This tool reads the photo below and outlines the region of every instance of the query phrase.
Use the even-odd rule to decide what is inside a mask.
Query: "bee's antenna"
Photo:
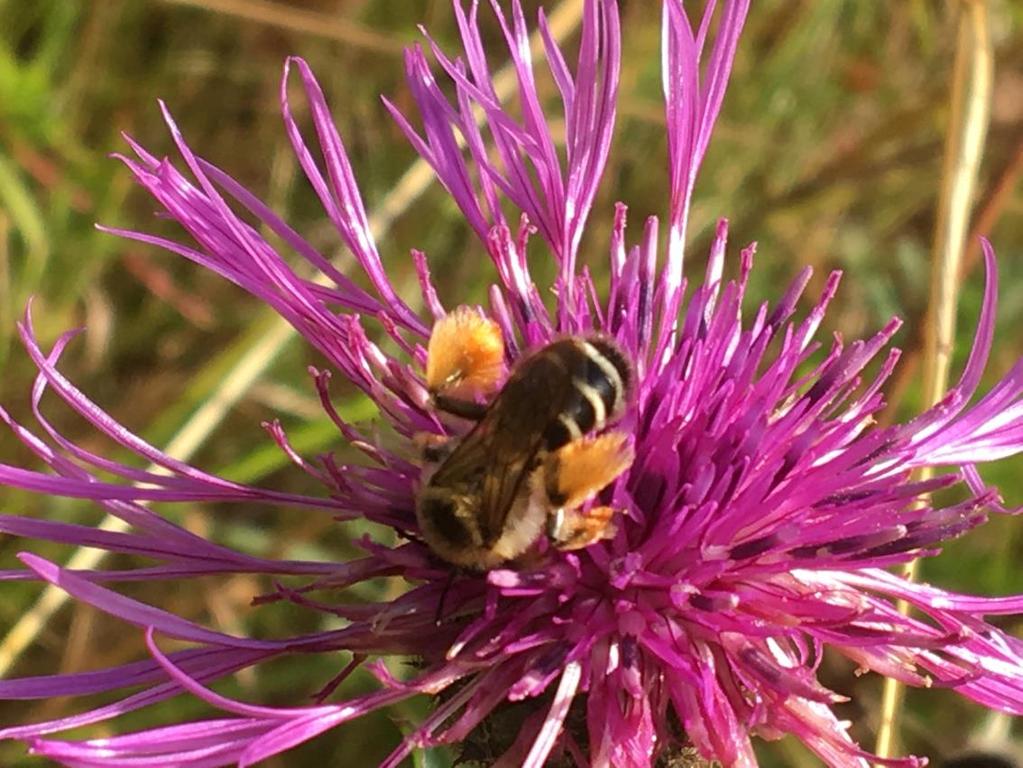
[[[437,608],[434,621],[435,625],[438,626],[442,625],[444,604],[456,575],[455,569],[451,569],[449,573],[440,597]]]

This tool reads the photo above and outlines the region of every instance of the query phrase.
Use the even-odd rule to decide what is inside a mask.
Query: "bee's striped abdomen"
[[[618,416],[624,407],[631,374],[627,360],[614,343],[604,337],[594,336],[567,339],[551,344],[542,354],[555,355],[571,379],[571,388],[561,411],[544,432],[546,449],[553,451],[592,431],[602,429],[609,421]]]

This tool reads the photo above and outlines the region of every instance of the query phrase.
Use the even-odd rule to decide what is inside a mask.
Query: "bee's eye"
[[[462,518],[457,515],[455,503],[449,499],[432,496],[423,499],[421,503],[420,512],[425,523],[434,528],[437,533],[451,544],[457,546],[470,546],[473,542],[473,532],[467,528]]]

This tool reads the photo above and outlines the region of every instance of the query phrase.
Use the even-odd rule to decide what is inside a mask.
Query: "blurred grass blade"
[[[19,283],[27,287],[30,291],[37,286],[49,260],[50,244],[46,233],[45,218],[35,199],[25,184],[23,179],[7,156],[0,154],[0,204],[9,220],[11,229],[20,237],[24,244],[24,258],[22,262]]]

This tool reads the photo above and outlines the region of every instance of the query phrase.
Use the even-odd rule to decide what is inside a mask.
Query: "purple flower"
[[[538,767],[555,755],[580,766],[645,766],[686,743],[726,766],[756,766],[751,738],[795,734],[829,766],[863,766],[872,758],[853,742],[830,706],[845,699],[821,685],[815,672],[826,647],[861,667],[915,686],[945,686],[989,707],[1023,715],[1023,645],[984,619],[1023,611],[1023,596],[976,598],[905,581],[884,569],[928,553],[1005,509],[975,466],[1023,451],[1023,360],[972,405],[992,341],[997,283],[995,256],[986,242],[986,291],[975,343],[960,380],[941,403],[906,424],[877,427],[882,387],[899,358],[891,349],[873,380],[862,382],[866,365],[883,352],[899,324],[894,320],[868,340],[822,346],[813,339],[840,278],[835,273],[806,317],[794,316],[810,272],[805,270],[772,306],[742,309],[754,247],[739,252],[737,281],[723,281],[728,223],[720,221],[701,284],[687,294],[682,268],[688,204],[722,99],[749,1],[725,0],[715,23],[713,3],[694,31],[678,0],[664,0],[664,75],[671,188],[664,253],[659,255],[659,220],[648,217],[638,237],[627,237],[625,205],[596,215],[614,215],[608,295],[600,297],[578,253],[611,143],[621,44],[614,0],[588,0],[574,71],[539,18],[550,70],[564,105],[566,147],[557,148],[536,90],[525,19],[517,2],[507,18],[493,2],[516,68],[519,101],[513,117],[496,95],[472,8],[454,7],[465,51],[451,58],[430,40],[406,53],[406,70],[419,118],[386,107],[454,199],[494,264],[497,277],[484,312],[503,330],[508,362],[561,334],[599,330],[616,338],[637,369],[633,400],[618,427],[631,435],[636,461],[600,498],[619,512],[614,537],[571,553],[537,544],[537,557],[483,573],[453,573],[416,538],[415,500],[421,468],[344,421],[330,404],[328,371],[311,371],[324,407],[345,438],[367,455],[364,466],[339,466],[328,457],[300,459],[278,424],[267,425],[270,436],[326,490],[310,497],[239,485],[174,460],[123,428],[58,371],[58,362],[73,333],[43,351],[26,313],[20,335],[39,372],[32,393],[35,430],[0,414],[15,436],[49,468],[47,473],[0,464],[0,484],[93,501],[131,526],[126,533],[0,515],[0,532],[139,556],[153,563],[133,569],[74,572],[29,554],[0,578],[45,581],[145,632],[152,659],[102,671],[0,681],[3,699],[34,699],[136,689],[110,704],[57,720],[2,729],[0,737],[26,740],[36,753],[68,766],[249,766],[380,708],[423,693],[437,704],[385,763],[393,767],[417,747],[466,741],[479,725],[520,701],[531,704],[505,754],[505,764]],[[363,289],[228,174],[194,154],[165,113],[184,165],[155,157],[129,138],[133,155],[121,158],[138,181],[191,237],[190,245],[128,230],[115,233],[178,253],[222,275],[273,306],[345,377],[367,394],[401,437],[451,431],[431,408],[422,378],[431,323],[444,315],[422,253],[412,253],[429,318],[404,303],[388,280],[345,151],[317,82],[302,59],[286,64],[281,96],[286,130],[307,178],[369,283]],[[363,540],[364,558],[345,563],[267,560],[206,541],[147,509],[145,501],[281,504],[389,525],[408,539],[395,548]],[[346,620],[342,628],[269,641],[216,632],[114,591],[118,581],[182,581],[216,572],[304,577],[308,583],[262,597]],[[239,670],[288,655],[351,653],[314,705],[273,708],[226,698],[209,685]],[[86,741],[59,740],[50,735],[115,718],[186,691],[220,711],[216,718]],[[102,457],[64,438],[38,407],[48,389],[112,440],[159,469],[146,471]],[[558,264],[553,311],[530,276],[526,241],[537,236]],[[409,590],[390,603],[347,602],[343,588],[387,575],[403,577]],[[319,158],[294,121],[286,85],[294,72],[311,106]],[[377,691],[327,704],[339,681],[362,665],[380,679]],[[407,679],[395,679],[377,658],[394,654],[421,659]],[[929,493],[954,486],[965,501],[939,507]],[[289,265],[297,254],[327,279],[310,281]],[[251,224],[256,219],[293,253],[281,253]],[[915,481],[910,473],[930,465],[947,468],[931,480]],[[186,642],[187,650],[163,652],[160,637]],[[373,340],[367,325],[400,352],[393,356]],[[908,757],[878,762],[902,767],[924,764]],[[312,590],[330,587],[330,603],[313,600]],[[897,599],[917,608],[914,618],[898,613]],[[451,101],[436,78],[454,83]]]

